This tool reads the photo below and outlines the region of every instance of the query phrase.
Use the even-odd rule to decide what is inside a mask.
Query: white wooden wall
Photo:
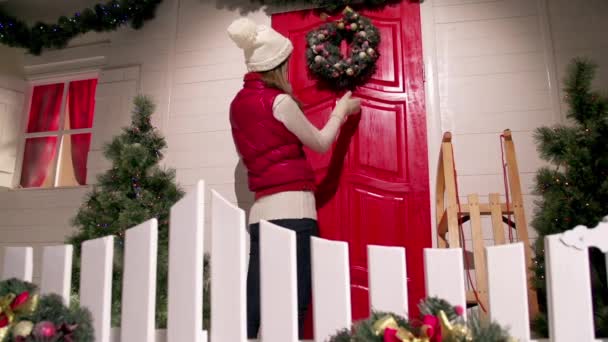
[[[582,1],[554,0],[547,0],[548,18],[551,25],[552,41],[558,80],[562,80],[565,76],[566,67],[572,58],[580,56],[590,58],[599,64],[598,77],[595,83],[598,89],[606,90],[608,86],[608,43],[603,38],[608,30],[608,22],[604,19],[608,12],[608,4],[604,1],[594,1],[590,0]],[[561,105],[561,113],[564,118],[567,113],[567,106]],[[559,87],[559,97],[563,98],[564,94],[561,87]]]
[[[608,89],[608,47],[600,37],[608,31],[608,10],[605,2],[592,0],[571,1],[565,0],[427,0],[423,6],[431,6],[424,11],[423,21],[428,21],[425,33],[431,42],[426,41],[428,59],[436,64],[436,75],[426,76],[438,85],[433,90],[437,93],[435,106],[439,108],[429,122],[435,122],[441,132],[452,131],[461,202],[465,203],[467,194],[478,193],[481,201],[487,201],[489,192],[505,193],[502,173],[499,134],[506,128],[512,129],[519,166],[526,214],[529,222],[533,215],[535,198],[532,193],[535,172],[544,163],[538,156],[533,138],[534,128],[562,122],[567,110],[560,99],[564,96],[561,90],[566,65],[576,56],[589,56],[599,64],[601,69],[596,85],[598,89]],[[493,245],[493,235],[489,217],[482,221],[486,246]],[[469,224],[465,224],[467,251],[472,252]],[[432,152],[440,137],[428,143]],[[536,239],[536,231],[530,230],[531,239]],[[473,282],[476,274],[472,271]],[[430,154],[431,159],[438,157]]]
[[[436,79],[437,111],[429,103],[427,115],[440,123],[437,130],[453,130],[461,194],[503,192],[499,156],[498,132],[507,127],[513,130],[521,170],[528,218],[532,212],[530,189],[534,171],[540,164],[533,146],[531,132],[537,125],[555,123],[560,117],[558,95],[564,67],[571,57],[582,54],[592,57],[603,67],[597,87],[608,90],[608,47],[602,38],[608,29],[606,3],[598,0],[426,0],[422,5],[424,18],[432,33],[423,37],[433,48],[424,51],[425,56],[436,61],[437,69],[427,68],[427,80]],[[127,29],[108,34],[89,34],[77,39],[66,49],[47,52],[39,57],[19,55],[15,63],[28,68],[44,68],[50,75],[61,70],[57,65],[81,58],[104,57],[97,97],[96,117],[88,178],[92,183],[95,174],[106,169],[108,164],[101,155],[102,143],[109,140],[129,120],[131,97],[139,91],[152,95],[157,103],[155,122],[166,136],[169,144],[166,164],[177,169],[177,180],[190,191],[199,179],[203,179],[229,202],[247,210],[253,200],[245,184],[245,172],[240,168],[231,138],[227,116],[228,103],[239,88],[244,70],[241,53],[224,33],[230,21],[240,16],[239,8],[252,9],[246,15],[260,23],[270,24],[270,16],[247,0],[219,1],[182,0],[164,0],[155,18],[138,31]],[[65,189],[0,191],[0,246],[29,244],[34,247],[34,279],[40,279],[42,245],[62,243],[71,230],[69,220],[76,212],[88,187]],[[0,84],[0,168],[15,157],[16,146],[1,143],[8,137],[3,130],[21,123],[22,109],[9,110],[9,119],[4,119],[2,88]],[[12,182],[12,174],[0,171],[0,186]],[[17,104],[23,102],[23,95],[9,93],[9,97],[17,96]],[[490,152],[495,158],[474,158]],[[4,62],[10,52],[2,51],[0,57]],[[485,236],[492,237],[489,227],[484,232]],[[440,143],[437,139],[429,142],[431,146]],[[207,205],[207,225],[211,216]],[[0,67],[0,80],[6,71]],[[211,240],[208,236],[205,240],[208,248]]]
[[[470,193],[480,193],[480,200],[487,202],[487,194],[494,192],[504,194],[499,135],[506,128],[512,129],[515,143],[523,189],[526,213],[531,216],[533,206],[530,194],[535,170],[542,165],[536,151],[532,135],[536,127],[558,122],[559,116],[555,110],[551,95],[557,90],[548,77],[547,43],[550,38],[542,35],[542,8],[537,1],[519,0],[478,1],[454,0],[432,0],[434,6],[441,123],[442,131],[452,131],[461,200],[466,203],[466,195]],[[484,234],[489,245],[493,242],[491,225],[484,222]]]
[[[0,52],[1,64],[8,64],[5,66],[0,66],[0,192],[2,188],[10,188],[12,182],[17,151],[17,143],[19,128],[19,121],[16,119],[23,109],[24,102],[25,82],[18,77],[15,73],[17,66],[11,64],[6,48],[1,47]]]
[[[83,244],[80,286],[80,303],[92,311],[96,342],[132,341],[204,342],[208,338],[202,330],[202,308],[203,214],[205,187],[200,181],[196,188],[174,206],[171,212],[168,331],[154,331],[154,318],[156,282],[157,224],[155,218],[126,231],[121,328],[111,330],[110,322],[113,240],[112,236],[89,241]],[[566,233],[546,237],[547,276],[551,341],[594,341],[592,302],[588,265],[588,247],[596,247],[608,253],[608,220],[593,229],[580,226]],[[246,342],[245,289],[246,285],[244,212],[213,191],[212,244],[212,341]],[[261,257],[261,341],[297,341],[297,281],[295,233],[263,220],[260,230]],[[340,329],[351,326],[351,316],[348,247],[346,243],[312,238],[312,253],[315,341],[321,342]],[[489,309],[490,318],[510,328],[510,334],[521,342],[530,341],[523,243],[486,247],[488,265]],[[395,312],[407,316],[407,277],[404,248],[369,246],[370,302],[374,310]],[[425,254],[426,295],[448,299],[453,305],[465,305],[461,249],[426,249]],[[57,292],[68,302],[70,283],[71,246],[45,247],[42,293]],[[16,278],[32,280],[32,249],[28,247],[13,247],[5,250],[4,269],[0,279]]]

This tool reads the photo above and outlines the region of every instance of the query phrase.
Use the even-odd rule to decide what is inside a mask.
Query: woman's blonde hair
[[[283,91],[293,97],[292,88],[287,78],[288,59],[287,59],[279,65],[273,69],[264,72],[260,72],[262,80],[269,86]]]

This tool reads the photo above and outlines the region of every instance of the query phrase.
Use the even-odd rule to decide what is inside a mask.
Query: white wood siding
[[[17,65],[13,65],[12,60],[11,51],[1,46],[0,51],[0,60],[2,60],[0,67],[0,189],[10,187],[12,182],[15,166],[19,127],[21,123],[20,119],[24,103],[25,82],[17,74]]]
[[[564,116],[559,111],[560,84],[555,84],[555,79],[561,80],[565,64],[575,55],[583,54],[592,57],[602,66],[598,86],[608,90],[608,47],[602,38],[608,30],[606,3],[599,0],[428,0],[423,3],[424,12],[432,14],[432,42],[436,50],[430,52],[437,65],[438,112],[429,111],[428,116],[439,116],[441,130],[453,132],[461,195],[478,192],[483,200],[488,192],[503,192],[499,132],[506,128],[513,129],[524,191],[527,217],[531,219],[533,208],[531,190],[535,170],[542,164],[537,155],[532,137],[532,130],[539,125],[556,123]],[[242,54],[227,37],[225,30],[231,21],[241,15],[240,9],[249,9],[246,15],[260,23],[271,24],[267,12],[247,0],[231,1],[230,7],[218,1],[183,0],[165,0],[160,7],[156,18],[138,32],[127,28],[108,34],[89,34],[74,41],[70,48],[45,53],[42,57],[25,56],[22,62],[30,67],[95,56],[105,56],[98,89],[93,141],[89,159],[89,182],[93,182],[96,174],[110,166],[101,154],[101,146],[129,122],[132,95],[141,92],[152,95],[158,105],[154,121],[166,136],[169,145],[164,164],[176,168],[178,181],[189,191],[200,178],[230,202],[247,210],[254,200],[246,185],[246,174],[239,163],[229,130],[228,105],[241,84],[241,77],[245,71]],[[31,243],[34,247],[34,280],[39,279],[40,245],[61,244],[72,230],[68,220],[74,216],[87,188],[0,191],[0,246]],[[21,123],[24,88],[7,92],[0,81],[0,131]],[[0,143],[0,168],[16,156],[16,146]],[[12,175],[0,169],[0,186],[11,183]],[[491,238],[488,222],[483,222],[486,236]],[[7,112],[7,102],[15,103],[15,108]],[[8,139],[3,132],[0,141]],[[427,79],[434,76],[427,71]]]

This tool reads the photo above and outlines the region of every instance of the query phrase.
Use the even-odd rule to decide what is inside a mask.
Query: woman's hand
[[[351,114],[358,113],[361,109],[361,103],[360,99],[352,98],[352,92],[348,91],[342,98],[337,101],[335,110],[337,115],[341,116],[343,118]]]

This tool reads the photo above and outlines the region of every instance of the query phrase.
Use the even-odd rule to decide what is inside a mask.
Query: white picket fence
[[[113,246],[113,238],[109,236],[83,243],[80,287],[82,304],[90,309],[94,318],[95,335],[98,342],[135,341],[202,342],[207,340],[207,334],[202,329],[203,230],[205,189],[202,180],[194,190],[177,203],[171,210],[169,273],[168,325],[166,331],[155,331],[154,322],[156,275],[157,221],[150,220],[126,232],[121,329],[110,329],[110,316]],[[608,252],[608,223],[602,223],[596,229],[578,227],[569,233],[546,238],[547,277],[548,281],[551,341],[594,341],[589,269],[587,265],[588,247],[594,246]],[[212,191],[211,307],[212,313],[210,340],[214,342],[246,342],[246,240],[245,213]],[[294,233],[263,221],[260,233],[261,253],[262,323],[261,340],[267,342],[297,342],[296,242]],[[313,238],[312,249],[315,341],[323,341],[338,330],[351,324],[351,306],[349,289],[348,250],[346,243]],[[512,335],[521,341],[530,341],[523,244],[511,244],[486,248],[489,292],[489,313],[491,318],[509,327]],[[369,269],[370,303],[374,309],[408,315],[405,252],[404,248],[369,246]],[[458,249],[426,249],[425,254],[426,294],[444,298],[456,305],[465,306],[465,295],[462,251]],[[42,293],[59,293],[68,304],[71,274],[72,246],[50,246],[44,249],[41,284]],[[3,279],[14,277],[31,281],[33,265],[31,247],[15,247],[5,249]]]

